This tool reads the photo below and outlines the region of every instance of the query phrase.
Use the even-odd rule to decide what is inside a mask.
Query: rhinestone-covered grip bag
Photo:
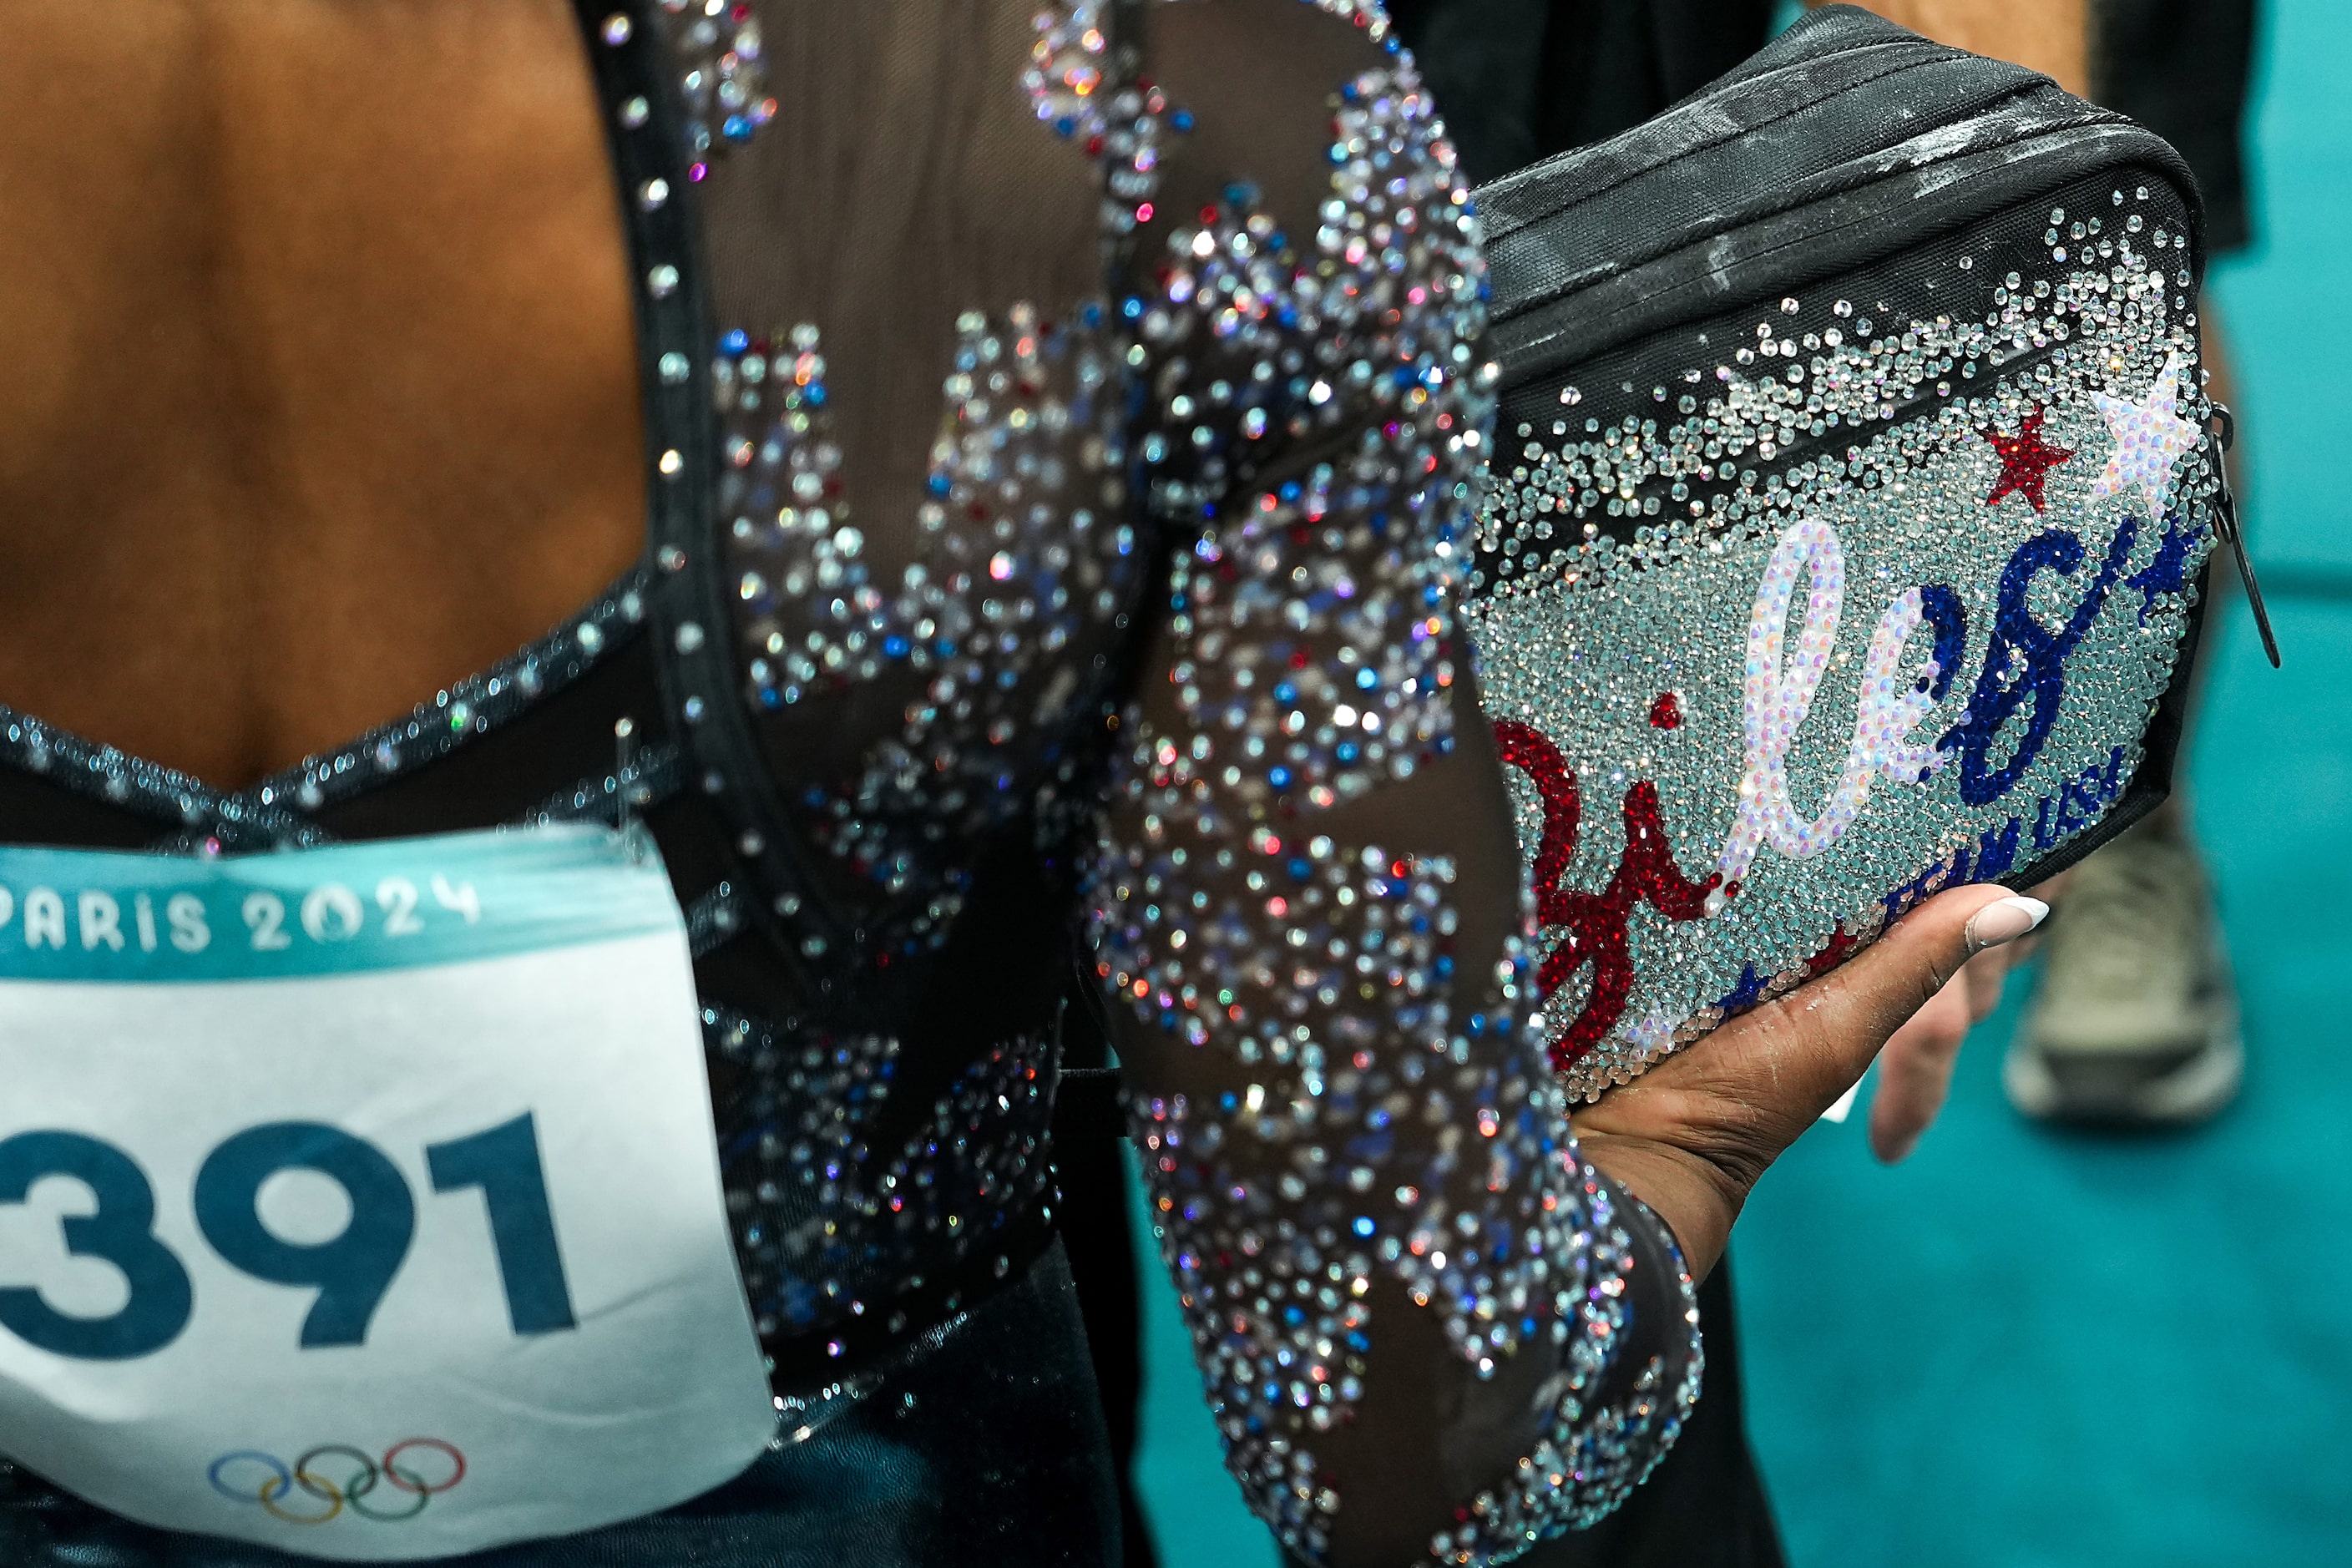
[[[1549,1041],[1573,1092],[1595,1094],[1738,1014],[1837,964],[1924,895],[1968,879],[2028,886],[2070,864],[2162,799],[2169,785],[2209,549],[2232,530],[2199,359],[2200,214],[2187,167],[2158,138],[2027,71],[1930,44],[1861,11],[1818,11],[1736,73],[1620,138],[1550,160],[1479,191],[1492,273],[1501,405],[1470,581],[1469,621],[1537,893]]]

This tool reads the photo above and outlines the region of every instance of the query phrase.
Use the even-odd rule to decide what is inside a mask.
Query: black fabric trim
[[[55,779],[23,770],[9,758],[11,765],[0,766],[0,841],[10,845],[136,850],[149,847],[155,839],[159,826],[151,810],[139,809],[144,803],[119,804]]]
[[[342,749],[326,765],[348,756],[352,764],[342,776],[356,780],[313,812],[318,823],[336,837],[364,840],[414,833],[419,820],[431,820],[440,831],[508,824],[534,812],[549,796],[551,781],[610,771],[617,763],[614,719],[631,716],[642,731],[661,718],[644,626],[623,617],[612,630],[601,629],[598,653],[580,653],[542,678],[537,696],[518,691],[513,674],[525,662],[520,658],[450,689],[458,702],[505,679],[489,700],[516,699],[505,710],[475,711],[479,728],[463,735],[448,736],[447,704],[420,707],[415,719],[380,732],[391,740],[419,722],[441,730],[433,751],[410,742],[395,769],[384,771],[366,738]],[[577,647],[576,626],[600,623],[586,618],[548,640]],[[299,786],[304,772],[287,774]]]
[[[574,0],[602,100],[633,271],[647,467],[649,547],[656,575],[648,594],[657,671],[668,720],[711,806],[723,819],[732,840],[723,878],[760,889],[767,896],[743,900],[750,921],[778,928],[777,953],[802,994],[840,1005],[854,998],[836,980],[856,963],[857,935],[816,874],[807,848],[757,812],[754,802],[783,798],[752,733],[734,657],[723,562],[711,536],[719,430],[709,373],[719,329],[703,260],[705,243],[682,154],[682,113],[667,66],[663,22],[649,0]],[[625,198],[656,178],[674,195],[656,206]],[[611,16],[628,19],[627,36],[615,43],[603,27]],[[617,110],[640,102],[645,112],[627,124]],[[664,363],[687,366],[685,374],[664,374]]]
[[[306,819],[253,793],[226,795],[194,777],[56,727],[12,709],[0,706],[0,769],[38,779],[55,790],[149,822],[141,842],[153,847],[158,834],[175,825],[179,830],[163,846],[236,850],[318,842],[325,836]]]
[[[519,818],[519,826],[540,826],[561,822],[618,823],[625,816],[637,816],[675,797],[682,787],[681,759],[677,747],[665,743],[639,752],[624,767],[615,760],[616,772],[583,777],[571,787],[554,793]]]
[[[568,717],[586,710],[597,699],[573,695],[584,677],[599,699],[612,696],[590,674],[638,637],[643,573],[631,572],[546,636],[394,720],[245,789],[230,792],[0,706],[0,775],[41,780],[43,804],[24,813],[30,833],[20,835],[18,814],[0,808],[0,829],[14,842],[96,844],[180,854],[256,851],[414,831],[414,818],[430,812],[443,827],[487,826],[506,820],[545,794],[549,755],[566,737],[550,737],[543,721],[524,738],[509,729],[524,714]],[[98,803],[102,814],[76,813],[65,804],[73,795]],[[421,795],[411,780],[429,779]]]

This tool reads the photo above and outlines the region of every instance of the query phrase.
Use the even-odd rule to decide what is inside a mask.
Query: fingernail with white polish
[[[1963,930],[1969,952],[1973,954],[2013,942],[2038,928],[2047,917],[2051,908],[2042,900],[2022,896],[2010,896],[1987,906],[1971,918]]]

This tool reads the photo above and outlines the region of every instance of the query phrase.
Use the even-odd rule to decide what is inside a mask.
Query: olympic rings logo
[[[460,1449],[439,1438],[414,1437],[396,1443],[377,1458],[351,1445],[322,1444],[302,1454],[290,1468],[277,1457],[253,1450],[230,1451],[214,1460],[206,1472],[212,1488],[235,1502],[257,1504],[276,1519],[298,1525],[322,1525],[346,1511],[383,1523],[404,1521],[420,1515],[434,1496],[454,1489],[466,1477],[467,1464]],[[375,1499],[381,1487],[401,1496],[389,1506]]]

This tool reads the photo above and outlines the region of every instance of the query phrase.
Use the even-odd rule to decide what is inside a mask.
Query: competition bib
[[[419,839],[211,861],[90,852],[0,850],[0,1451],[89,1500],[150,1525],[231,1536],[317,1557],[369,1561],[437,1556],[594,1527],[675,1504],[730,1479],[765,1447],[773,1407],[729,1240],[684,922],[661,867],[604,830],[553,829]]]

